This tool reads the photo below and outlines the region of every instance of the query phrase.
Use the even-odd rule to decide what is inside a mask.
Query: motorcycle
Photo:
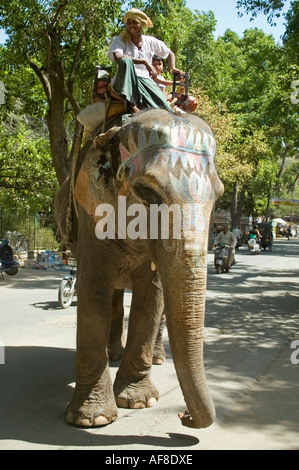
[[[261,246],[256,237],[256,235],[252,234],[250,234],[249,237],[247,244],[249,249],[252,254],[259,254],[259,253],[261,250]]]
[[[9,244],[7,239],[2,239],[0,242],[0,272],[2,275],[3,280],[3,273],[7,273],[5,274],[12,276],[18,274],[19,264],[13,257],[13,251]]]
[[[224,272],[224,271],[229,272],[230,268],[228,262],[230,250],[230,246],[224,244],[224,243],[220,243],[214,247],[212,248],[215,250],[214,261],[214,265],[216,269],[217,274],[220,274]]]
[[[59,287],[58,297],[59,306],[64,309],[68,308],[72,304],[74,296],[78,295],[77,294],[76,289],[76,262],[74,258],[69,258],[68,263],[70,268],[69,273],[64,276]]]

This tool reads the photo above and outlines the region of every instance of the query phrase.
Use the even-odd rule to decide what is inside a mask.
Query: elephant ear
[[[117,172],[120,159],[118,140],[117,135],[120,127],[113,127],[105,133],[97,135],[93,140],[92,145],[81,164],[77,174],[74,190],[74,195],[75,199],[86,211],[89,215],[94,216],[97,205],[109,199],[109,193],[113,184],[113,180]]]
[[[84,208],[87,213],[92,216],[95,214],[95,210],[96,206],[100,203],[103,197],[103,191],[97,183],[98,171],[99,149],[91,149],[88,153],[80,169],[75,183],[74,192],[74,197],[76,201],[80,206]]]
[[[119,131],[120,127],[116,126],[108,130],[107,132],[98,134],[97,130],[87,136],[86,141],[80,152],[78,159],[75,165],[73,179],[76,182],[78,177],[79,172],[87,157],[90,151],[95,148],[100,148],[104,153],[108,147],[111,143],[114,137]]]
[[[121,162],[121,157],[119,149],[120,138],[119,131],[122,127],[113,127],[103,134],[99,134],[94,140],[93,146],[99,149],[102,155],[105,155],[105,158],[102,157],[99,162],[99,176],[105,178],[106,183],[108,179],[108,175],[106,172],[107,167],[109,167],[109,178],[115,178],[117,174],[118,169]]]

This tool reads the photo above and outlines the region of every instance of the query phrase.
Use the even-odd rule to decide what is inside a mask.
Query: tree
[[[57,182],[53,168],[52,163],[49,146],[49,142],[47,136],[42,138],[43,129],[39,133],[37,129],[37,124],[34,120],[30,120],[27,116],[10,113],[6,117],[5,121],[0,124],[1,141],[0,142],[0,207],[14,211],[18,210],[23,211],[50,213],[52,209],[54,196],[57,190]]]
[[[181,64],[183,58],[182,51],[185,41],[186,32],[184,26],[190,26],[193,21],[191,11],[186,6],[186,0],[172,0],[171,2],[168,0],[152,0],[144,2],[131,2],[132,6],[143,9],[149,15],[153,23],[153,27],[148,32],[166,43],[175,54],[177,60],[177,64]]]
[[[90,84],[94,75],[94,68],[101,56],[101,52],[107,48],[107,39],[116,27],[122,2],[118,0],[87,0],[83,2],[76,0],[65,0],[61,2],[36,0],[2,0],[0,7],[0,26],[5,28],[8,38],[6,47],[10,55],[10,63],[8,67],[13,67],[17,70],[21,70],[24,66],[29,65],[36,75],[41,84],[47,104],[47,111],[46,118],[48,127],[51,152],[59,184],[65,180],[69,171],[69,163],[80,143],[82,135],[82,126],[76,123],[73,140],[69,152],[69,141],[67,133],[67,122],[70,111],[75,117],[80,110],[82,105],[88,102],[88,93],[91,89]]]
[[[191,91],[197,95],[200,101],[198,112],[213,128],[216,134],[218,150],[217,158],[218,170],[228,192],[232,197],[232,214],[237,214],[253,192],[259,198],[258,187],[262,187],[261,198],[265,197],[264,188],[274,189],[276,181],[284,172],[284,163],[298,152],[298,117],[296,109],[290,99],[292,82],[297,78],[298,66],[296,61],[297,1],[293,1],[286,18],[288,22],[283,47],[276,44],[273,38],[256,29],[246,31],[242,38],[229,29],[216,41],[213,36],[216,20],[212,12],[192,12],[186,8],[185,0],[136,0],[128,4],[143,9],[153,19],[154,27],[148,32],[164,40],[176,54],[178,66],[184,70],[189,70],[191,78]],[[123,2],[119,0],[88,0],[82,3],[77,0],[2,0],[0,7],[0,26],[5,28],[9,38],[4,48],[0,48],[0,80],[4,81],[7,89],[6,111],[12,113],[17,103],[22,108],[16,114],[35,117],[37,123],[45,115],[48,129],[51,153],[59,184],[68,176],[73,157],[81,146],[82,126],[74,119],[79,111],[89,103],[96,64],[108,65],[107,51],[109,38],[122,28]],[[279,14],[284,2],[275,0],[268,2],[249,0],[240,0],[237,5],[254,14],[263,11],[269,16]]]
[[[246,14],[251,14],[252,17],[256,17],[258,13],[264,13],[267,17],[269,23],[275,25],[275,17],[280,17],[280,12],[283,8],[285,4],[285,0],[237,0],[237,8],[240,10],[244,9]],[[238,15],[243,16],[242,10]]]
[[[286,51],[291,60],[298,65],[299,51],[299,43],[298,39],[299,35],[299,0],[291,1],[291,7],[286,15],[286,29],[283,38],[284,45],[286,46]]]
[[[298,150],[298,116],[290,98],[291,92],[291,84],[294,79],[297,68],[291,64],[285,52],[285,48],[276,44],[272,36],[266,35],[263,31],[255,29],[246,30],[243,37],[239,38],[237,34],[229,30],[215,42],[214,57],[218,57],[213,90],[206,90],[213,100],[219,99],[226,100],[227,110],[235,116],[234,127],[228,147],[229,161],[234,160],[233,168],[239,168],[239,175],[230,175],[226,188],[232,195],[231,205],[232,219],[241,212],[242,201],[246,204],[244,197],[247,194],[251,204],[260,197],[265,198],[264,188],[267,188],[267,193],[274,188],[277,180],[281,176],[286,158],[296,154]],[[271,179],[261,169],[265,166],[263,162],[267,162],[267,168],[271,162]],[[244,164],[245,180],[242,176],[242,168]]]
[[[191,76],[191,83],[194,88],[201,88],[209,92],[209,95],[211,99],[217,94],[216,78],[217,68],[215,58],[215,51],[213,33],[215,29],[216,22],[214,14],[211,11],[203,13],[196,10],[193,16],[193,20],[189,24],[188,30],[185,33],[186,38],[184,43],[182,52],[184,59],[182,64],[184,69],[189,71]],[[221,101],[221,97],[218,97],[219,101]]]

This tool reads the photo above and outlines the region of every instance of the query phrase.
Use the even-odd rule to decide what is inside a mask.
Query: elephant
[[[195,428],[206,428],[215,420],[215,407],[206,381],[203,362],[203,339],[207,269],[206,257],[210,216],[214,203],[223,193],[223,185],[218,176],[214,163],[216,148],[215,139],[211,128],[196,115],[171,113],[161,109],[149,109],[130,117],[120,126],[115,126],[89,140],[82,149],[71,178],[59,190],[55,205],[56,219],[62,233],[71,235],[70,243],[78,265],[77,293],[78,297],[77,310],[76,386],[71,400],[66,409],[66,422],[84,427],[103,426],[112,423],[117,418],[118,408],[144,408],[156,405],[159,397],[158,390],[150,379],[153,352],[162,314],[165,313],[172,358],[186,405],[186,411],[179,414],[182,425]],[[107,351],[111,326],[115,292],[128,287],[133,289],[126,346],[113,384],[110,376]],[[72,204],[71,229],[67,224],[70,200]]]

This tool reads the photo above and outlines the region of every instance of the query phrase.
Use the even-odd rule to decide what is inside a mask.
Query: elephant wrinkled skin
[[[101,426],[113,422],[117,416],[117,407],[140,408],[154,406],[158,400],[158,391],[149,378],[154,346],[162,313],[165,309],[170,344],[175,367],[187,407],[186,413],[180,415],[183,425],[199,428],[208,426],[213,422],[215,414],[213,402],[206,383],[203,362],[203,338],[206,280],[206,256],[210,215],[214,202],[223,193],[223,186],[218,177],[214,166],[215,142],[212,132],[205,122],[194,115],[178,116],[159,109],[146,111],[131,118],[120,128],[113,128],[95,138],[84,158],[79,158],[73,195],[78,208],[73,213],[73,240],[71,248],[77,260],[78,272],[77,291],[78,295],[77,326],[76,385],[73,397],[66,410],[66,421],[83,426]],[[130,285],[132,289],[132,301],[126,347],[113,385],[110,377],[107,352],[114,292]],[[66,232],[66,211],[68,204],[70,183],[66,180],[56,199],[56,216],[62,232]],[[162,215],[154,220],[160,229],[153,225],[152,210],[160,207],[179,209],[170,214],[168,221],[169,235],[164,236]],[[187,215],[179,221],[179,237],[177,233],[177,216]]]

